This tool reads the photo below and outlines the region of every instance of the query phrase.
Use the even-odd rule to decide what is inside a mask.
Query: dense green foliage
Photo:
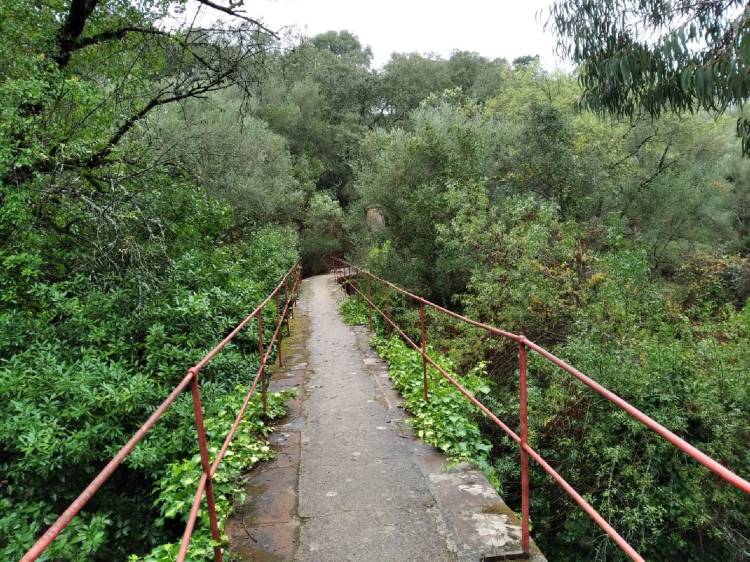
[[[367,304],[363,299],[353,298],[347,298],[340,303],[339,308],[339,312],[346,323],[353,325],[364,325],[368,323],[369,312],[369,308]]]
[[[262,420],[262,406],[258,394],[251,399],[242,424],[234,437],[216,474],[212,480],[218,518],[222,521],[231,513],[233,502],[242,502],[244,497],[243,475],[259,461],[273,459],[273,452],[270,445],[264,438],[268,431],[267,421],[281,417],[286,413],[285,402],[295,392],[289,390],[282,393],[274,392],[267,395],[267,420]],[[167,520],[185,520],[191,506],[197,485],[202,473],[199,454],[167,465],[157,484],[159,494],[155,501],[161,516],[157,521],[157,525],[164,525]],[[214,416],[205,418],[207,440],[216,443],[208,448],[211,456],[218,454],[220,441],[227,434],[246,396],[247,389],[246,385],[238,385],[233,392],[223,397],[221,406]],[[191,560],[210,560],[214,556],[207,511],[201,510],[188,553]],[[128,559],[132,562],[167,562],[174,560],[179,549],[179,541],[159,546],[145,556],[133,555]]]
[[[557,2],[551,22],[581,68],[571,75],[546,73],[533,55],[506,62],[456,50],[449,58],[395,52],[383,69],[372,69],[372,52],[350,33],[333,31],[299,41],[290,49],[260,23],[228,7],[223,22],[197,27],[183,1],[7,0],[0,5],[0,441],[0,555],[15,559],[145,419],[189,366],[257,304],[300,255],[307,273],[325,271],[331,254],[345,254],[397,282],[481,320],[521,333],[545,345],[741,474],[749,473],[750,350],[750,168],[731,132],[748,133],[739,106],[746,94],[747,17],[736,2]],[[743,497],[532,355],[529,398],[532,442],[647,558],[738,561],[750,553],[750,509]],[[49,552],[47,560],[170,559],[195,471],[195,439],[189,402],[183,396]],[[377,341],[426,439],[458,458],[472,458],[484,465],[511,504],[518,499],[517,450],[483,422],[438,377],[433,406],[419,400],[419,359],[395,340]],[[433,356],[466,379],[509,424],[517,423],[515,347],[429,315]],[[536,538],[552,560],[620,559],[620,555],[550,481],[534,470],[532,514]],[[219,432],[257,360],[253,326],[202,372],[201,391],[212,432]],[[255,405],[222,480],[222,510],[229,504],[235,474],[267,455]],[[624,5],[656,32],[645,44],[627,19],[612,17]],[[414,310],[394,296],[393,314],[416,327]],[[627,122],[579,111],[581,98],[592,108],[630,117]],[[383,213],[385,225],[366,224],[366,213],[374,205]],[[349,320],[367,320],[360,304],[343,305]],[[209,546],[202,526],[194,555]],[[648,120],[668,109],[688,112]],[[589,33],[592,20],[610,32]]]
[[[414,427],[418,437],[443,451],[453,461],[469,460],[489,470],[488,455],[492,447],[488,440],[483,436],[477,423],[478,415],[473,405],[464,398],[454,386],[430,365],[428,369],[428,400],[424,401],[422,362],[421,353],[408,347],[401,339],[394,336],[389,339],[381,337],[375,339],[374,346],[386,362],[395,387],[404,396],[404,407],[414,415],[409,420]],[[459,383],[480,399],[491,391],[483,377],[483,365],[479,364],[469,373],[456,377]],[[455,369],[450,360],[435,353],[428,347],[427,354],[449,373],[454,373]]]
[[[383,276],[478,319],[523,334],[560,355],[740,474],[750,471],[748,451],[750,403],[748,368],[750,271],[745,213],[747,166],[731,137],[731,115],[715,121],[703,116],[622,123],[572,111],[581,92],[572,76],[547,74],[533,63],[505,70],[496,96],[481,101],[454,89],[430,95],[400,128],[376,129],[364,138],[354,168],[358,198],[349,209],[355,258]],[[749,505],[741,493],[718,482],[673,448],[539,358],[531,356],[529,401],[532,443],[647,559],[740,560],[748,555]],[[486,402],[512,426],[518,424],[516,346],[445,319],[428,318],[428,339],[452,358],[461,373],[485,363],[492,390]],[[622,555],[540,470],[533,470],[532,514],[536,539],[549,556],[562,560],[621,559]],[[510,504],[519,501],[517,448],[488,424],[483,429],[493,442],[494,472]],[[384,210],[386,227],[372,231],[360,226],[365,209],[373,204]],[[393,309],[405,326],[417,326],[412,309],[400,305]]]
[[[96,469],[122,445],[197,360],[267,294],[294,258],[294,240],[290,233],[271,230],[259,233],[253,241],[217,250],[197,248],[181,254],[163,274],[145,286],[139,276],[112,276],[112,287],[98,287],[82,277],[50,283],[40,272],[44,263],[18,265],[18,280],[5,278],[2,292],[10,302],[0,315],[4,333],[2,355],[6,358],[0,366],[0,398],[7,407],[0,423],[2,439],[2,471],[8,481],[3,488],[3,503],[11,502],[15,509],[5,512],[0,528],[5,559],[17,558],[43,528],[43,522],[72,500],[94,475]],[[70,531],[60,537],[49,556],[77,560],[94,556],[121,558],[128,550],[138,552],[168,535],[154,527],[156,485],[165,465],[195,451],[195,435],[190,397],[183,395],[131,456],[109,486],[101,491],[90,504],[90,516],[84,514]],[[252,328],[202,372],[202,394],[208,417],[219,411],[235,385],[245,383],[257,364],[257,343]],[[273,310],[268,311],[267,326],[273,326]]]
[[[286,141],[256,119],[241,120],[244,83],[259,75],[258,64],[270,50],[270,36],[261,26],[242,18],[223,28],[159,27],[160,17],[185,5],[181,2],[109,2],[90,0],[33,3],[13,0],[0,7],[0,353],[0,559],[17,560],[145,420],[191,366],[263,299],[298,257],[297,219],[305,202]],[[179,538],[186,509],[175,503],[195,489],[188,481],[178,490],[169,478],[192,475],[197,445],[190,396],[183,395],[42,558],[46,560],[123,560]],[[201,373],[201,394],[215,445],[239,390],[258,366],[256,332],[252,326]],[[235,453],[222,478],[222,505],[226,507],[236,473],[267,453],[259,440],[264,432],[254,410],[235,444]],[[275,310],[268,308],[266,327],[271,331]],[[207,541],[203,529],[196,536],[197,546]]]
[[[403,405],[413,416],[407,420],[414,428],[419,438],[441,450],[454,462],[469,461],[482,467],[491,477],[494,473],[488,457],[492,447],[488,440],[483,436],[478,423],[479,416],[477,410],[460,394],[458,390],[430,364],[427,370],[429,398],[426,402],[424,397],[422,356],[420,352],[411,348],[398,336],[387,337],[384,322],[374,322],[376,334],[371,343],[387,364],[391,380],[404,399]],[[455,378],[458,382],[481,400],[491,391],[485,378],[484,365],[479,363],[470,373],[458,375],[451,360],[428,347],[427,355]],[[342,316],[347,323],[354,325],[368,325],[368,306],[364,299],[350,297],[341,302],[340,309]]]

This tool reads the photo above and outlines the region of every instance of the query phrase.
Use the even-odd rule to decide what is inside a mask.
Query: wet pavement
[[[291,327],[292,337],[284,340],[284,367],[274,369],[271,390],[298,386],[299,396],[291,401],[289,414],[270,437],[278,456],[247,474],[246,497],[226,526],[234,559],[262,561],[291,560],[306,561],[429,561],[477,560],[520,553],[520,530],[517,519],[480,472],[467,465],[450,466],[443,455],[415,437],[400,406],[400,398],[389,382],[386,366],[369,346],[367,329],[347,326],[338,314],[338,302],[345,297],[330,275],[306,278]],[[538,552],[532,559],[545,560]]]

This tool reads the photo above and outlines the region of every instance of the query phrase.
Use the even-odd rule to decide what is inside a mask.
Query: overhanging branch
[[[125,120],[121,124],[105,145],[98,151],[82,162],[75,163],[85,168],[95,168],[103,164],[105,159],[112,151],[124,136],[130,130],[151,111],[157,107],[190,98],[194,98],[203,94],[222,89],[229,75],[229,71],[225,74],[218,76],[208,84],[201,85],[181,93],[174,94],[166,97],[157,96],[153,98],[140,110]]]
[[[239,0],[239,2],[233,2],[230,0],[230,6],[223,6],[210,0],[196,0],[201,4],[213,9],[243,20],[257,27],[261,30],[269,34],[276,39],[280,39],[277,33],[269,29],[258,20],[249,17],[243,14],[238,8],[243,4],[243,0]]]

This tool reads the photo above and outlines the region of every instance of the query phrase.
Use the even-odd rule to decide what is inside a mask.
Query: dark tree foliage
[[[3,77],[3,109],[14,132],[0,131],[8,135],[5,153],[0,161],[0,176],[6,185],[21,185],[37,174],[56,176],[68,171],[78,175],[88,187],[99,188],[106,179],[103,168],[123,162],[123,157],[112,153],[129,132],[157,108],[235,86],[245,90],[259,78],[263,55],[273,47],[275,34],[253,19],[245,16],[234,3],[228,7],[206,0],[199,0],[199,4],[231,18],[229,22],[199,26],[193,21],[169,27],[160,22],[176,10],[184,10],[185,1],[164,0],[138,5],[117,4],[110,6],[99,0],[72,0],[64,3],[48,2],[36,7],[26,2],[11,1],[0,7],[0,25],[4,38],[0,51],[4,55],[0,67]]]
[[[364,66],[369,66],[372,58],[372,52],[369,46],[364,48],[357,37],[350,32],[346,31],[329,31],[311,38],[310,43],[317,48],[323,50],[327,50],[339,57],[350,57],[355,61]]]
[[[266,55],[277,46],[273,33],[240,11],[239,3],[204,0],[189,5],[224,18],[214,23],[185,16],[187,2],[167,0],[106,1],[102,0],[6,0],[0,6],[0,405],[0,560],[18,560],[151,413],[200,355],[257,305],[296,258],[296,232],[267,222],[288,220],[288,214],[241,204],[263,188],[265,201],[297,192],[285,142],[254,121],[248,124],[256,139],[242,139],[236,111],[262,73]],[[194,493],[194,427],[189,403],[180,397],[166,417],[45,553],[46,560],[125,560],[132,554],[162,561],[175,559],[171,542],[179,536],[185,498]],[[206,419],[225,432],[220,410],[256,362],[257,343],[249,338],[227,353],[201,380]],[[189,556],[195,560],[211,549],[209,536],[199,522]],[[191,128],[196,114],[209,115],[224,128],[215,134],[205,125],[201,135]],[[247,160],[275,176],[273,182],[249,174]],[[264,447],[256,434],[250,445]]]
[[[584,89],[582,105],[593,110],[631,117],[643,112],[656,118],[665,111],[680,113],[704,110],[718,114],[733,106],[742,106],[750,94],[750,5],[740,0],[677,1],[657,0],[563,0],[550,7],[548,25],[556,32],[560,51],[579,65],[579,80]],[[750,119],[738,117],[737,132],[742,139],[743,154],[750,155]]]

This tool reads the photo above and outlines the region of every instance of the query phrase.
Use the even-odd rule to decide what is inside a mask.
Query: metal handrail
[[[221,539],[216,513],[212,481],[260,380],[261,386],[263,415],[267,414],[267,395],[268,379],[264,374],[267,361],[275,343],[277,343],[277,353],[280,366],[282,362],[282,325],[291,312],[295,301],[289,296],[296,294],[301,278],[301,268],[298,261],[287,271],[273,291],[220,342],[197,363],[189,369],[184,377],[129,440],[81,493],[23,556],[20,562],[31,562],[37,559],[81,510],[115,471],[132,450],[145,436],[182,392],[190,385],[201,461],[202,473],[187,520],[176,561],[181,562],[185,559],[204,492],[206,496],[211,534],[215,542],[214,557],[216,562],[222,562],[221,546],[217,546]],[[213,463],[209,463],[208,450],[199,391],[198,374],[252,319],[258,317],[259,366],[239,411]],[[276,326],[270,342],[264,351],[263,336],[263,310],[276,296]],[[284,307],[281,311],[281,293],[284,292]]]
[[[482,323],[442,307],[422,297],[412,293],[366,270],[337,257],[332,257],[335,280],[349,286],[368,302],[368,323],[372,328],[372,310],[376,311],[388,322],[389,334],[391,326],[412,347],[421,354],[423,365],[423,387],[424,399],[428,400],[427,364],[431,365],[494,423],[519,445],[521,456],[522,546],[524,553],[529,553],[529,502],[528,457],[534,459],[556,482],[623,551],[630,558],[635,561],[644,560],[626,540],[556,471],[528,443],[526,351],[530,349],[577,379],[671,443],[740,491],[750,495],[750,483],[693,446],[618,396],[550,352],[523,336]],[[513,431],[426,353],[424,310],[426,306],[470,325],[518,343],[520,435]],[[419,303],[421,341],[416,344],[390,317],[390,297],[391,289]],[[380,281],[386,289],[386,308],[385,312],[372,301],[372,280]],[[367,277],[367,296],[362,292],[359,280],[360,273]],[[357,283],[351,283],[356,271]]]

